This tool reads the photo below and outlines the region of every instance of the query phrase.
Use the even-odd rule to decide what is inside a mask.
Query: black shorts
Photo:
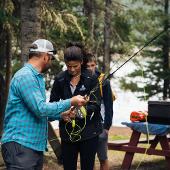
[[[108,135],[105,130],[104,128],[103,131],[99,136],[99,140],[97,152],[97,157],[98,155],[99,160],[103,161],[108,159],[107,153],[108,149]]]
[[[1,148],[2,154],[2,156],[6,165],[7,169],[8,170],[42,170],[43,166],[43,152],[41,151],[36,151],[23,146],[24,145],[19,144],[15,142],[10,142],[2,144]]]

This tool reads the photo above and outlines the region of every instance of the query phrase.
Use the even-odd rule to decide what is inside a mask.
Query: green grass
[[[129,137],[122,135],[113,135],[111,136],[110,134],[109,139],[109,140],[113,141],[116,140],[125,140],[129,139]]]
[[[109,135],[109,139],[110,141],[119,140],[126,140],[130,139],[130,136],[120,135]],[[142,134],[141,137],[142,139],[146,139],[146,135],[144,134]],[[154,135],[150,135],[150,138],[154,137],[152,136]]]

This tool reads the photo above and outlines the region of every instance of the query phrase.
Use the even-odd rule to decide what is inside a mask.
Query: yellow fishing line
[[[74,118],[73,120],[66,123],[65,125],[65,129],[69,137],[70,141],[75,142],[79,141],[80,139],[81,141],[81,133],[84,129],[86,125],[86,115],[84,118],[84,123],[83,127],[80,127],[76,122]],[[68,130],[68,124],[72,125],[72,121],[75,121],[74,126],[72,126],[72,130],[70,133]],[[77,130],[75,132],[75,129],[79,129]]]
[[[147,137],[147,146],[145,150],[144,154],[141,160],[137,166],[136,169],[137,170],[145,159],[147,155],[147,152],[150,146],[149,141],[149,132],[148,121],[147,116],[149,115],[146,115],[146,123]],[[146,91],[144,86],[143,91],[144,89],[144,100],[146,103]],[[142,78],[144,78],[144,71],[142,66],[141,65],[142,69]]]

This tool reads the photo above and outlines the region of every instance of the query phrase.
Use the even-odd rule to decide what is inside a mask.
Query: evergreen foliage
[[[141,55],[139,59],[140,63],[135,71],[127,75],[127,77],[132,77],[131,81],[125,78],[122,78],[121,83],[122,88],[137,92],[144,92],[145,88],[145,95],[146,99],[153,96],[157,95],[158,99],[164,99],[169,98],[169,81],[165,87],[166,80],[168,80],[170,75],[169,63],[169,59],[168,54],[164,55],[164,48],[165,42],[169,50],[170,46],[170,42],[166,41],[169,37],[169,31],[167,30],[164,34],[154,41],[149,47],[142,51]],[[130,9],[130,12],[134,18],[132,19],[133,26],[131,40],[138,43],[141,47],[145,42],[155,35],[159,33],[160,31],[165,29],[165,21],[169,21],[169,17],[165,12],[165,4],[166,0],[164,1],[153,1],[155,0],[150,1],[144,0],[143,2],[143,6],[139,7],[132,11]],[[139,93],[139,98],[144,99],[143,93]],[[145,68],[143,75],[142,72],[142,68]],[[142,82],[142,88],[140,87]]]

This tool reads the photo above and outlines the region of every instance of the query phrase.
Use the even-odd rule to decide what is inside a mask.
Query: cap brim
[[[52,50],[47,52],[51,52],[55,55],[57,52],[57,50]]]

